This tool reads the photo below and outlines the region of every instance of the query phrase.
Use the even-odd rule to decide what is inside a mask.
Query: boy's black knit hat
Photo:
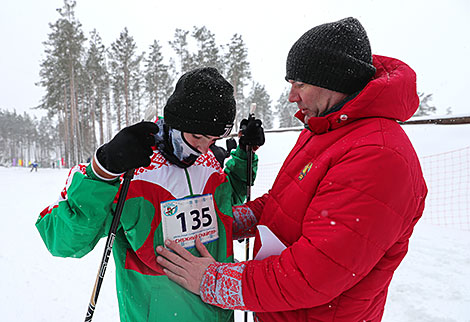
[[[368,83],[377,70],[372,64],[372,55],[369,40],[365,30],[357,19],[350,17],[335,22],[323,24],[315,27],[303,34],[291,48],[287,58],[286,69],[286,80],[298,81],[343,93],[350,94],[362,89]]]
[[[228,135],[232,129],[236,111],[236,105],[233,93],[233,86],[214,68],[206,67],[192,70],[181,76],[177,83],[174,91],[168,100],[164,110],[164,117],[165,123],[171,127],[184,132],[220,136]]]

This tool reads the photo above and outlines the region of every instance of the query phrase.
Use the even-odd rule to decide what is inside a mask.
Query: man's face
[[[188,133],[184,132],[183,135],[186,142],[203,154],[207,153],[209,151],[209,147],[217,140],[221,138],[219,137],[207,135],[199,134]]]
[[[316,86],[296,81],[289,80],[291,88],[288,98],[289,102],[296,103],[304,116],[304,123],[307,123],[309,118],[313,117],[317,117],[322,113],[339,102],[348,95],[336,92]]]

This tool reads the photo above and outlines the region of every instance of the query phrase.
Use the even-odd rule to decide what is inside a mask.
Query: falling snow
[[[0,300],[2,311],[2,321],[28,321],[43,322],[75,321],[84,319],[97,271],[103,252],[105,239],[101,241],[91,253],[81,259],[51,257],[34,226],[40,210],[57,198],[66,178],[68,170],[46,169],[39,168],[38,172],[30,173],[28,168],[0,168],[2,183],[0,187],[2,223],[0,227],[0,242],[3,246],[0,252],[0,272],[3,277]],[[383,322],[414,322],[418,321],[437,322],[470,322],[470,269],[470,233],[419,222],[410,241],[409,252],[396,272],[390,287]],[[468,144],[470,129],[465,132],[461,126],[441,127],[446,131],[454,131],[449,138],[437,131],[435,127],[420,126],[409,130],[411,139],[416,141],[417,154],[425,155],[459,148],[458,144]],[[114,262],[110,260],[94,317],[94,321],[119,321],[114,275],[115,271]],[[287,153],[296,136],[284,134],[266,140],[265,152],[259,151],[260,161],[271,163],[284,157],[279,151]],[[244,260],[244,244],[234,243],[237,259]],[[236,311],[236,322],[243,322],[243,312]],[[284,136],[291,141],[283,141]]]

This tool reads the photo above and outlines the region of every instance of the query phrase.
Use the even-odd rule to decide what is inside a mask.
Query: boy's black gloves
[[[231,138],[226,140],[226,146],[227,148],[225,149],[222,147],[216,145],[215,143],[210,146],[210,148],[217,160],[220,164],[221,168],[224,168],[224,162],[226,158],[230,157],[230,154],[231,150],[236,149],[237,145],[235,139]]]
[[[159,129],[154,122],[141,122],[125,128],[118,132],[114,138],[109,142],[100,147],[97,151],[96,155],[99,162],[106,170],[116,174],[124,173],[128,170],[145,166],[149,166],[151,161],[150,156],[154,153],[151,147],[155,145],[155,141],[154,134],[158,133]]]
[[[241,136],[239,140],[239,144],[242,149],[246,151],[246,147],[249,145],[253,147],[258,147],[264,145],[265,141],[264,131],[262,127],[262,121],[253,117],[249,117],[248,119],[243,119],[240,124],[240,128]]]
[[[222,147],[218,146],[215,143],[210,146],[210,149],[213,153],[215,157],[219,163],[222,169],[224,166],[224,162],[225,160],[228,156],[227,150]]]

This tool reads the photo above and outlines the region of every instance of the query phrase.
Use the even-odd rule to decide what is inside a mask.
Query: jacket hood
[[[354,98],[346,103],[340,110],[321,117],[310,118],[308,122],[309,129],[316,134],[324,133],[359,119],[373,117],[380,117],[392,119],[399,121],[406,121],[415,113],[419,105],[419,100],[416,88],[416,74],[409,66],[400,60],[383,56],[373,55],[373,64],[377,69],[376,73],[372,79],[360,93]],[[299,111],[294,115],[303,122],[304,115]]]

